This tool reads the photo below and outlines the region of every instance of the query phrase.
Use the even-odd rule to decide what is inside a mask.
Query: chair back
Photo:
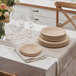
[[[57,1],[55,4],[56,6],[61,7],[69,8],[76,9],[76,3],[72,3],[62,2]]]
[[[76,3],[72,3],[62,2],[57,2],[55,3],[56,7],[56,26],[58,27],[62,27],[70,22],[76,30],[76,25],[73,21],[75,18],[76,20],[76,16],[73,16],[71,19],[66,12],[62,7],[74,9],[76,9]],[[65,22],[61,24],[61,22],[59,25],[59,11],[61,11],[67,19],[67,21],[65,21]]]

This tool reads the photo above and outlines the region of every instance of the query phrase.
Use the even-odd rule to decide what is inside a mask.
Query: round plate
[[[41,38],[47,41],[53,42],[57,42],[62,41],[65,39],[66,35],[66,33],[64,29],[57,27],[46,27],[42,29],[41,34]]]
[[[39,45],[35,44],[25,44],[25,45],[21,47],[20,53],[25,56],[31,56],[29,57],[38,56],[42,51],[42,49]]]
[[[39,39],[38,39],[40,44],[45,47],[53,48],[57,48],[62,47],[68,45],[70,40],[69,41],[69,36],[66,36],[65,40],[60,42],[50,42],[46,41],[39,37]]]

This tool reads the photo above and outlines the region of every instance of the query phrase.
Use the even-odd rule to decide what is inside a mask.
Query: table
[[[31,69],[31,67],[34,68],[32,67],[36,68],[35,67],[39,70],[42,69],[43,73],[44,71],[43,75],[48,76],[53,75],[51,76],[55,76],[56,66],[56,61],[55,60],[51,60],[51,58],[49,58],[35,62],[31,63],[26,63],[13,51],[10,51],[10,49],[8,51],[10,52],[6,53],[5,52],[5,51],[3,51],[4,53],[3,54],[0,50],[0,56],[8,59],[22,63],[26,65],[29,65]],[[36,76],[41,76],[41,74],[39,75],[39,71],[38,73],[35,74],[38,74],[38,75],[34,75],[34,73],[31,75],[27,74],[27,76]],[[2,55],[5,54],[7,55]],[[11,49],[12,50],[14,48]],[[7,71],[6,69],[5,71]],[[22,76],[24,76],[23,74]],[[2,53],[2,54],[1,55],[1,53]],[[44,63],[45,63],[45,64],[44,65]],[[10,65],[10,64],[9,63],[9,65]],[[8,68],[8,67],[7,66],[7,68]],[[51,67],[51,68],[50,69],[50,67]],[[26,72],[25,73],[26,75]]]
[[[29,63],[25,63],[14,51],[10,51],[10,49],[8,50],[9,52],[5,55],[1,55],[2,51],[0,51],[0,56],[8,59],[22,63],[29,66],[28,67],[30,66],[32,69],[33,67],[36,68],[38,70],[42,70],[43,71],[42,74],[38,72],[37,71],[35,75],[34,74],[30,75],[29,73],[26,75],[30,76],[56,76],[56,71],[57,67],[56,60],[53,59],[49,57],[43,60],[37,61],[38,62]],[[43,28],[47,26],[37,25],[35,23],[35,28],[34,26],[33,30],[38,31],[39,31]],[[66,30],[66,31],[71,38],[76,38],[75,36],[76,32],[68,30]],[[28,30],[28,26],[25,25],[25,26]],[[26,74],[26,72],[24,73]],[[23,74],[22,76],[24,76]],[[13,48],[12,47],[12,49],[13,49]],[[64,75],[64,74],[63,73],[63,75]],[[62,76],[62,75],[61,74],[61,76]],[[66,75],[65,74],[65,76],[66,76]]]

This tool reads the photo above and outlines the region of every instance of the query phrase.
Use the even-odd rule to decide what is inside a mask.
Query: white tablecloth
[[[36,33],[31,31],[32,33],[32,38],[31,41],[28,37],[28,33],[26,33],[30,31],[27,30],[28,26],[26,25],[24,29],[23,27],[23,29],[19,31],[18,27],[14,27],[18,30],[11,30],[10,28],[9,26],[7,30],[6,28],[6,33],[8,38],[14,43],[18,46],[20,46],[24,44],[25,44],[27,38],[28,41],[29,40],[27,43],[34,43],[35,41],[36,40],[32,40],[34,36],[35,37],[36,37]],[[48,58],[41,61],[39,61],[27,64],[35,67],[41,68],[46,70],[46,76],[51,76],[49,75],[55,76],[56,72],[56,66],[55,61],[56,63],[58,59],[57,58],[53,58],[49,57]],[[18,55],[12,51],[11,53],[11,51],[9,52],[5,55],[0,55],[2,56],[13,60],[17,60],[16,61],[24,63]],[[75,36],[76,34],[76,32],[72,31],[66,30],[68,35],[70,36],[70,38],[76,38]],[[43,28],[47,26],[38,25],[34,25],[36,26],[33,28],[33,30],[38,31],[39,31]],[[66,72],[65,73],[66,69],[68,68],[66,68],[65,71],[61,72],[60,75],[63,76],[69,76],[69,75],[66,74]],[[75,63],[73,60],[73,63],[69,64],[71,65]],[[74,76],[71,72],[70,76],[71,76]],[[62,55],[64,56],[63,53]],[[71,69],[73,68],[72,66]],[[10,30],[8,30],[9,28]],[[67,73],[70,73],[68,72],[67,72]],[[43,76],[42,74],[41,76]],[[74,70],[75,72],[75,69]],[[70,70],[67,70],[68,71]]]

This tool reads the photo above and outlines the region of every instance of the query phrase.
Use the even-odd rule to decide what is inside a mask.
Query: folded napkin
[[[46,56],[44,52],[42,51],[40,55],[33,57],[31,57],[25,56],[20,53],[20,49],[18,48],[17,48],[14,50],[23,61],[27,63],[36,61],[41,60],[46,58]]]

